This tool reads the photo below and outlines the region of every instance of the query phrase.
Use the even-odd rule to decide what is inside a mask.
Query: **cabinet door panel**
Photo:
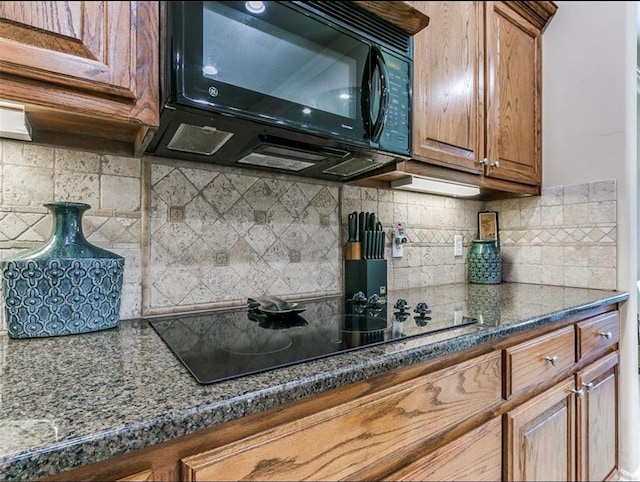
[[[618,474],[618,421],[617,417],[618,409],[618,378],[617,374],[619,357],[617,353],[613,353],[595,363],[578,374],[578,384],[585,390],[585,398],[578,400],[578,411],[581,422],[581,429],[578,434],[578,444],[580,456],[578,466],[578,480],[609,480]]]
[[[481,83],[482,57],[480,37],[482,20],[481,15],[482,8],[480,2],[466,2],[445,1],[441,2],[413,2],[414,7],[430,17],[430,25],[414,37],[414,97],[413,102],[414,156],[439,163],[454,165],[465,170],[480,173],[482,166],[479,162],[483,141],[483,111],[481,103]]]
[[[541,133],[540,112],[541,63],[539,53],[541,49],[541,36],[540,31],[501,2],[489,2],[487,9],[487,86],[488,90],[487,129],[487,151],[489,162],[486,173],[488,176],[530,184],[540,184],[540,137]]]
[[[74,83],[87,90],[121,95],[126,98],[133,98],[131,91],[131,56],[136,52],[130,48],[132,36],[131,23],[133,12],[130,2],[1,2],[0,7],[0,66],[2,72],[63,85]]]
[[[575,397],[570,390],[574,388],[574,379],[571,377],[506,414],[506,479],[517,481],[562,480],[574,480],[575,468]]]

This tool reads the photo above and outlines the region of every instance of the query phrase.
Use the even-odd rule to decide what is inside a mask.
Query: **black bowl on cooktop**
[[[148,321],[165,343],[200,384],[208,384],[325,357],[352,350],[476,323],[475,319],[469,318],[455,319],[452,313],[437,317],[433,314],[414,313],[409,310],[398,310],[384,301],[370,305],[365,302],[357,303],[339,296],[301,303],[305,309],[289,313],[276,314],[262,312],[254,303],[244,308],[193,315],[185,315],[157,318]]]

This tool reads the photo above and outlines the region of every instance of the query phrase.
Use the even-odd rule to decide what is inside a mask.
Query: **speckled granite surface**
[[[117,328],[106,331],[57,338],[12,340],[0,334],[0,480],[32,480],[158,443],[205,428],[391,370],[557,321],[561,318],[590,308],[626,300],[629,293],[521,284],[504,283],[500,285],[441,285],[389,294],[389,301],[402,297],[414,306],[419,301],[428,301],[434,316],[455,316],[461,312],[481,318],[479,323],[439,333],[359,350],[263,373],[209,385],[199,385],[146,321],[121,322]]]

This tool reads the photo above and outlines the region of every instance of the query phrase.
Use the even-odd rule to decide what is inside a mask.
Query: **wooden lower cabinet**
[[[571,391],[574,387],[574,379],[571,377],[506,414],[506,468],[506,480],[521,481],[546,481],[575,480],[575,442],[576,434],[575,411],[575,396]]]
[[[386,480],[421,481],[441,481],[445,480],[468,481],[501,481],[502,449],[502,426],[500,417],[496,417],[461,437],[435,450],[397,472],[386,478]]]
[[[421,446],[429,446],[429,441],[435,437],[442,436],[457,425],[501,404],[501,357],[499,352],[492,352],[453,366],[410,380],[387,389],[282,425],[236,442],[182,460],[183,479],[196,481],[215,480],[335,480],[365,475],[388,472],[387,466],[393,466],[398,455],[409,450],[419,451]]]
[[[599,308],[559,321],[557,325],[544,327],[396,370],[270,410],[261,412],[142,450],[52,476],[47,480],[194,480],[530,480],[614,480],[618,475],[618,338],[619,330],[616,306]]]
[[[619,358],[618,353],[612,353],[591,365],[577,374],[577,385],[581,387],[584,392],[584,396],[578,400],[578,419],[580,423],[578,433],[578,480],[617,480],[619,470],[618,465],[618,372]]]

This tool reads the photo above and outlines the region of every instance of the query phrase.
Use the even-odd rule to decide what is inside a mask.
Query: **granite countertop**
[[[388,299],[405,298],[411,304],[428,300],[433,316],[458,312],[479,317],[479,323],[433,334],[366,348],[267,372],[208,385],[199,385],[145,320],[121,321],[117,328],[99,332],[52,338],[14,340],[0,333],[0,480],[32,480],[139,449],[353,382],[540,326],[551,324],[566,316],[595,307],[627,300],[630,294],[624,292],[510,283],[497,285],[450,284],[389,293]]]

